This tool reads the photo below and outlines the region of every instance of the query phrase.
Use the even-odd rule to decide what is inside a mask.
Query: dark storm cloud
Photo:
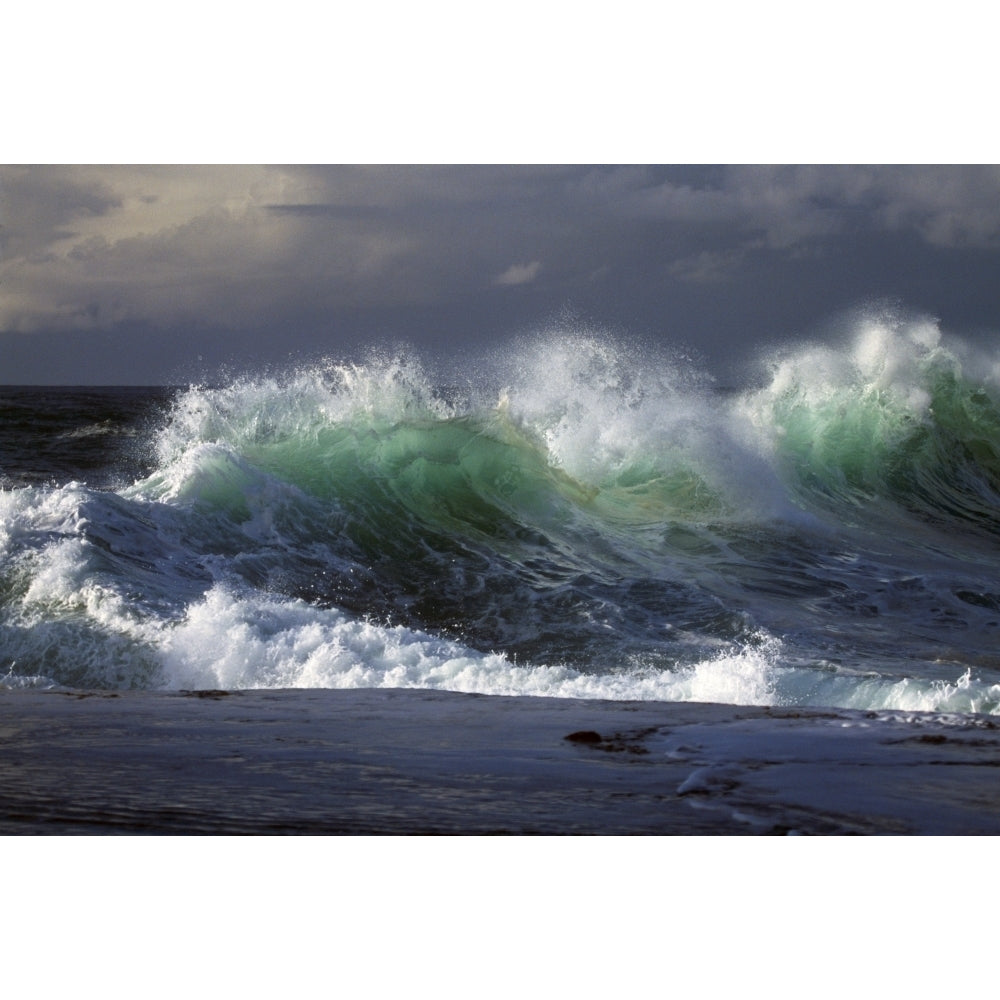
[[[449,346],[513,332],[542,322],[568,305],[602,323],[687,343],[718,356],[761,339],[798,335],[803,328],[871,296],[898,296],[909,306],[986,326],[997,325],[996,256],[1000,247],[1000,170],[994,167],[816,166],[646,167],[281,167],[0,167],[3,255],[0,265],[0,350],[23,360],[31,337],[91,338],[88,364],[97,364],[102,333],[118,346],[112,363],[170,356],[170,343],[189,345],[199,330],[208,353],[267,359],[295,350],[317,351],[378,334]],[[16,363],[0,381],[19,378]]]
[[[730,239],[745,240],[762,247],[791,248],[830,236],[861,231],[910,232],[932,245],[994,247],[1000,239],[1000,167],[844,166],[735,166],[718,169],[704,184],[680,183],[670,177],[655,182],[647,178],[621,190],[618,203],[633,214],[710,231],[722,225]]]
[[[121,206],[120,200],[108,186],[97,179],[89,177],[76,178],[63,174],[49,178],[41,171],[8,168],[0,174],[0,206],[3,228],[0,234],[0,248],[4,257],[28,257],[41,253],[53,242],[70,239],[76,235],[73,225],[74,220],[101,216]]]

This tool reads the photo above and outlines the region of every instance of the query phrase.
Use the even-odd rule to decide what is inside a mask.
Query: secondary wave
[[[835,501],[842,505],[862,506],[875,501],[887,501],[939,523],[954,518],[983,532],[994,533],[1000,492],[1000,385],[996,360],[980,357],[956,340],[946,346],[936,322],[879,318],[863,321],[849,344],[840,350],[825,346],[798,348],[771,362],[771,382],[760,392],[743,400],[742,407],[774,454],[799,503]]]

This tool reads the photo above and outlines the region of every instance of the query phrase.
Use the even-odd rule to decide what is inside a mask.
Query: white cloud
[[[534,281],[541,269],[541,262],[537,260],[527,264],[513,264],[494,279],[494,284],[511,286],[525,284]]]
[[[337,309],[424,304],[481,288],[482,274],[495,272],[537,230],[548,240],[551,228],[564,234],[569,222],[535,217],[539,200],[558,205],[568,168],[338,167],[201,166],[185,167],[60,167],[0,167],[0,241],[0,330],[18,331],[104,328],[121,320],[140,320],[167,327],[178,323],[239,328],[265,325],[310,311],[313,316],[333,315]],[[536,262],[511,268],[500,283],[515,284],[534,279],[541,264]]]
[[[401,260],[416,252],[417,240],[406,228],[359,217],[321,217],[272,211],[273,205],[358,204],[366,200],[352,171],[324,175],[308,168],[210,167],[11,167],[0,169],[0,197],[4,214],[3,255],[0,264],[0,330],[21,331],[104,327],[122,320],[147,320],[158,324],[191,323],[236,327],[257,324],[301,301],[367,303],[394,292],[392,275]],[[366,180],[369,192],[378,190],[379,172]]]

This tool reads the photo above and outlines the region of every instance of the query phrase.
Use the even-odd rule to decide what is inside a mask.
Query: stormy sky
[[[241,369],[353,356],[371,343],[406,343],[419,351],[472,353],[515,336],[571,326],[658,341],[694,352],[719,373],[744,364],[761,345],[818,335],[851,309],[889,307],[936,316],[945,330],[974,338],[1000,332],[1000,168],[992,166],[11,166],[0,168],[0,383],[160,383],[203,378],[221,365]]]
[[[877,166],[872,163],[992,162],[992,35],[968,30],[957,0],[948,19],[846,0],[835,16],[789,13],[781,3],[719,4],[653,16],[648,5],[625,1],[614,14],[513,0],[501,10],[467,11],[437,0],[417,10],[387,2],[317,20],[314,6],[292,0],[277,10],[255,6],[244,18],[181,0],[168,19],[151,10],[130,20],[129,44],[109,48],[104,5],[39,7],[8,16],[5,122],[0,150],[0,383],[182,383],[232,371],[355,357],[371,345],[408,344],[425,356],[474,356],[512,338],[571,327],[659,343],[692,353],[725,379],[744,370],[765,345],[829,335],[851,310],[891,308],[936,317],[944,330],[979,340],[1000,332],[1000,170],[995,166]]]

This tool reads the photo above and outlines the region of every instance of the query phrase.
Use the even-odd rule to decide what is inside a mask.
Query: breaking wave
[[[843,347],[800,346],[772,359],[764,385],[723,392],[691,360],[591,334],[555,334],[482,361],[477,371],[444,374],[407,355],[390,355],[181,390],[147,443],[149,469],[128,487],[97,488],[76,480],[0,491],[0,630],[7,683],[108,687],[437,687],[478,693],[993,712],[1000,706],[1000,672],[991,655],[1000,621],[1000,588],[994,583],[1000,467],[1000,364],[944,337],[929,320],[880,320],[856,325]],[[111,424],[89,419],[87,438],[122,438]]]

